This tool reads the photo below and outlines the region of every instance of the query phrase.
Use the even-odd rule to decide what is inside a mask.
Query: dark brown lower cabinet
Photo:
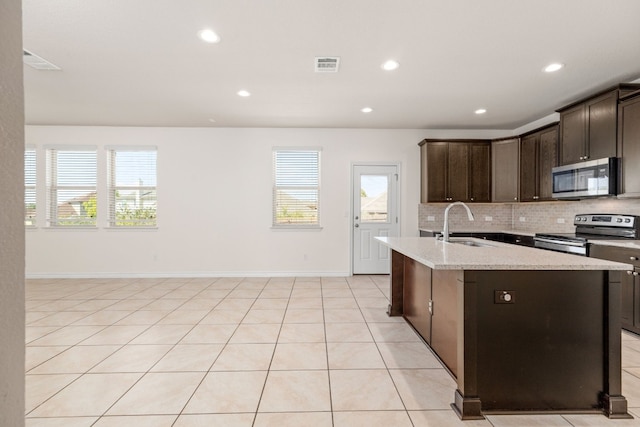
[[[456,379],[458,389],[454,392],[452,407],[462,420],[482,419],[486,413],[601,413],[611,418],[630,418],[621,388],[620,279],[622,275],[607,271],[583,270],[550,271],[542,270],[446,270],[432,269],[413,259],[393,251],[392,260],[404,268],[392,268],[391,287],[392,301],[389,313],[403,316],[415,329]]]
[[[589,256],[591,257],[635,265],[635,271],[621,272],[611,273],[613,277],[621,283],[621,322],[622,328],[632,332],[640,334],[640,273],[640,250],[628,248],[603,245],[595,245],[591,244],[589,250]]]

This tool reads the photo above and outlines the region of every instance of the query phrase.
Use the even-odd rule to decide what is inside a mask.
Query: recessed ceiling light
[[[366,113],[370,113],[374,110],[370,107],[365,107],[361,109],[361,112]]]
[[[564,66],[564,64],[558,63],[551,63],[543,69],[543,71],[548,73],[555,72],[563,68]]]
[[[482,108],[475,110],[475,114],[479,115],[484,114],[488,111],[487,110]]]
[[[397,69],[399,67],[399,63],[397,61],[393,60],[389,60],[382,64],[382,68],[385,70],[389,71]]]
[[[238,95],[242,97],[248,97],[252,94],[246,90],[241,90],[237,92],[237,96]]]
[[[202,29],[198,34],[200,38],[204,41],[208,43],[216,43],[220,41],[220,38],[213,30],[209,29]]]

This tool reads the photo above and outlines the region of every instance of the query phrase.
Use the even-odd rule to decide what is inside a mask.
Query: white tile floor
[[[513,415],[489,416],[483,421],[460,421],[450,408],[456,384],[403,319],[386,317],[389,276],[358,276],[345,278],[258,278],[70,280],[31,280],[27,282],[26,414],[28,427],[134,426],[139,427],[249,426],[426,427],[640,426],[640,338],[623,333],[623,390],[635,420],[610,420],[601,415]]]

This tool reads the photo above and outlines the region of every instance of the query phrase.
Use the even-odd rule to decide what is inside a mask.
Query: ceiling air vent
[[[35,69],[40,70],[61,70],[61,68],[32,53],[26,50],[23,50],[23,62],[28,65]]]
[[[339,57],[315,57],[315,72],[321,72],[319,73],[330,72],[334,73],[338,71],[340,59]]]

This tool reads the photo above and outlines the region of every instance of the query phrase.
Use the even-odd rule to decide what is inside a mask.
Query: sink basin
[[[468,239],[462,239],[450,238],[449,243],[459,244],[472,247],[496,247],[496,245],[491,244],[484,241],[473,239],[474,240]]]

